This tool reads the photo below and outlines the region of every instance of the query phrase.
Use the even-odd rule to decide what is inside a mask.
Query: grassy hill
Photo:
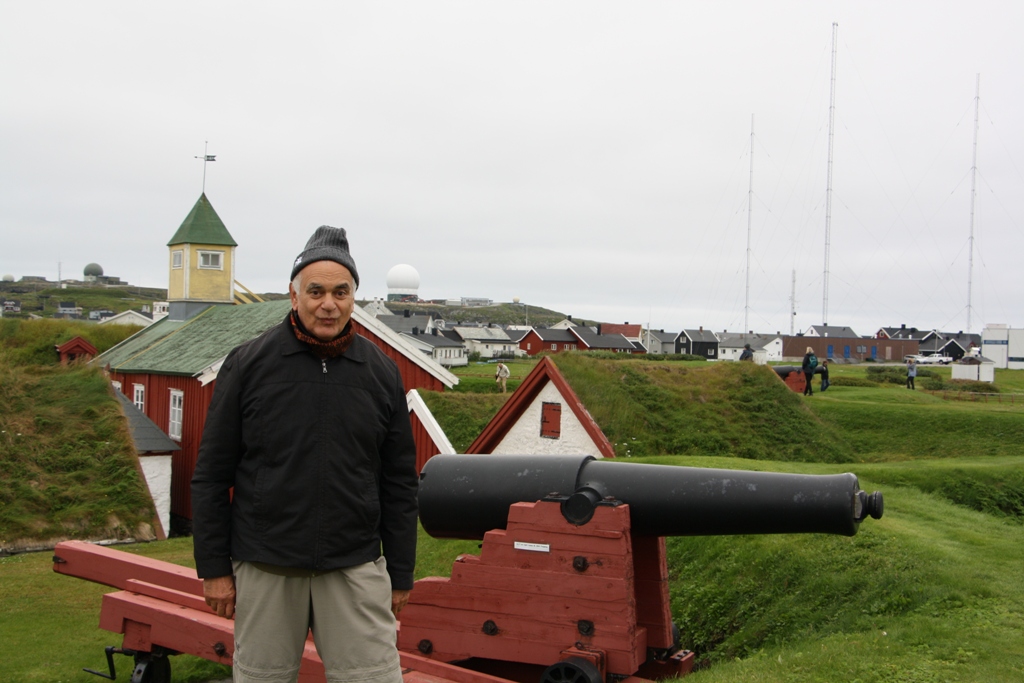
[[[566,315],[552,310],[532,305],[508,303],[499,303],[489,306],[479,306],[467,307],[428,303],[384,302],[390,311],[396,314],[401,314],[403,310],[408,310],[413,314],[431,314],[453,324],[464,323],[486,323],[522,325],[528,321],[530,325],[550,325],[564,320]],[[579,320],[579,325],[592,325],[596,322]],[[359,301],[360,305],[365,305],[366,301]]]
[[[696,651],[702,668],[688,679],[696,683],[845,681],[927,683],[948,681],[993,682],[1024,680],[1024,404],[1013,396],[1024,389],[1024,372],[1003,371],[997,375],[1002,403],[943,400],[941,393],[911,392],[895,384],[839,385],[806,399],[784,388],[767,369],[739,363],[654,362],[640,359],[604,359],[569,353],[554,360],[622,454],[644,463],[824,474],[854,471],[865,489],[885,492],[885,517],[865,522],[855,538],[803,535],[672,538],[668,542],[672,611],[686,646]],[[95,680],[78,668],[103,666],[102,648],[117,638],[94,628],[102,587],[50,573],[48,555],[0,557],[0,656],[7,662],[5,681]],[[422,393],[458,450],[464,449],[509,396],[495,393],[492,366],[460,368],[464,392]],[[439,540],[420,535],[416,576],[447,575],[457,554],[478,551],[477,542]],[[182,657],[174,659],[175,682],[199,682],[224,673],[202,661]],[[133,551],[191,564],[189,538],[136,547]],[[864,368],[836,367],[836,376],[866,381]],[[514,387],[532,368],[533,362],[511,363]]]
[[[631,457],[668,454],[685,455],[725,455],[745,458],[796,461],[844,462],[852,460],[852,453],[833,426],[823,421],[767,367],[734,363],[674,362],[603,358],[591,354],[575,352],[556,355],[555,363],[613,445],[618,456]],[[486,395],[420,392],[457,450],[467,447],[501,406],[507,396],[495,395],[492,369],[460,368],[460,383]],[[512,390],[532,368],[535,361],[517,361],[509,364],[513,374],[509,386]]]
[[[122,413],[100,369],[83,365],[59,366],[53,346],[81,334],[102,352],[132,332],[134,328],[53,321],[0,320],[0,473],[0,551],[48,544],[63,538],[99,539],[103,538],[152,537],[153,506],[136,467],[134,452]]]
[[[8,314],[4,317],[25,318],[31,313],[43,317],[52,317],[57,310],[58,303],[64,301],[72,301],[83,308],[83,317],[91,310],[113,310],[116,314],[131,309],[141,309],[142,305],[158,301],[167,301],[167,289],[136,287],[69,286],[64,289],[52,287],[37,289],[34,284],[5,283],[0,290],[0,296],[19,301],[22,309],[21,314]]]

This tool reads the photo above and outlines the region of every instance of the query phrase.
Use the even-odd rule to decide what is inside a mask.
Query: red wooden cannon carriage
[[[614,679],[629,683],[685,675],[693,665],[693,654],[681,648],[679,631],[671,620],[664,536],[764,533],[827,533],[853,535],[865,517],[882,517],[882,494],[864,494],[853,474],[818,476],[654,466],[597,461],[587,456],[485,456],[434,456],[422,470],[419,498],[422,526],[437,538],[483,538],[481,555],[458,557],[450,578],[431,577],[417,581],[402,616],[397,640],[407,682],[501,683],[510,679],[526,683],[603,683]],[[193,570],[79,542],[66,542],[56,548],[54,570],[121,589],[103,597],[100,627],[124,635],[122,646],[106,648],[110,677],[114,674],[113,654],[134,656],[133,683],[162,683],[170,680],[168,656],[184,652],[229,665],[233,648],[232,621],[214,615],[203,602],[201,582]],[[309,640],[298,679],[304,683],[324,680],[323,668]]]

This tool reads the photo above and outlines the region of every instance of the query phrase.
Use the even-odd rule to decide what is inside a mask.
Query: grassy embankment
[[[0,322],[0,524],[0,551],[37,546],[65,538],[101,539],[152,536],[153,507],[136,468],[134,452],[121,410],[99,368],[78,365],[60,367],[54,346],[80,334],[101,351],[112,346],[136,329],[119,326],[99,326],[69,322],[4,320]]]
[[[692,681],[1014,681],[1024,679],[1024,527],[1021,523],[1020,455],[1024,455],[1024,438],[1015,426],[1024,421],[1024,405],[953,402],[887,384],[876,387],[837,386],[810,399],[775,391],[764,372],[737,364],[671,364],[660,370],[652,363],[591,364],[565,356],[556,361],[616,445],[640,460],[669,464],[818,473],[855,471],[865,489],[882,488],[887,499],[884,519],[865,523],[856,537],[794,536],[679,538],[668,541],[673,611],[685,641],[710,667],[693,675]],[[94,628],[102,587],[49,574],[47,557],[21,556],[0,560],[4,616],[0,621],[0,644],[16,681],[73,680],[78,666],[101,666],[101,646],[116,640]],[[450,436],[475,421],[485,423],[507,397],[451,393],[443,401],[427,400]],[[476,551],[476,542],[440,541],[421,536],[417,576],[447,574],[457,553]],[[181,563],[189,564],[187,538],[136,548],[145,554],[178,552]],[[175,681],[202,681],[204,663],[176,657]],[[937,459],[933,448],[918,444],[933,438],[945,445]],[[530,365],[512,364],[513,377],[524,377]],[[476,409],[475,417],[458,416],[460,405]],[[687,449],[685,454],[660,455],[669,446]],[[1019,381],[1014,374],[997,380],[1003,386]],[[664,410],[663,402],[689,404]],[[706,443],[716,455],[700,454]],[[979,435],[964,425],[980,425]],[[46,593],[44,600],[24,598]],[[899,420],[885,418],[895,410]],[[741,453],[757,459],[730,457]]]

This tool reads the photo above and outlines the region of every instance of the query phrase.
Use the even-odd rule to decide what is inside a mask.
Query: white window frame
[[[199,263],[198,268],[200,269],[219,270],[224,270],[224,251],[200,250],[199,249],[198,254]],[[208,257],[213,261],[212,257],[216,257],[216,265],[204,264],[204,262]]]
[[[183,250],[175,250],[171,252],[171,265],[172,269],[183,269]]]
[[[176,389],[170,389],[168,435],[175,440],[180,441],[182,436],[183,408],[183,391]]]
[[[142,384],[133,384],[133,403],[140,411],[145,412],[145,386]]]

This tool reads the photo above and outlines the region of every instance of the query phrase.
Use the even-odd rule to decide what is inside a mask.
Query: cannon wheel
[[[135,666],[131,679],[131,683],[171,683],[171,668],[169,658],[163,654],[139,653],[135,655]]]
[[[541,676],[540,683],[604,683],[599,670],[590,662],[584,659],[572,657],[559,662],[548,667]]]

